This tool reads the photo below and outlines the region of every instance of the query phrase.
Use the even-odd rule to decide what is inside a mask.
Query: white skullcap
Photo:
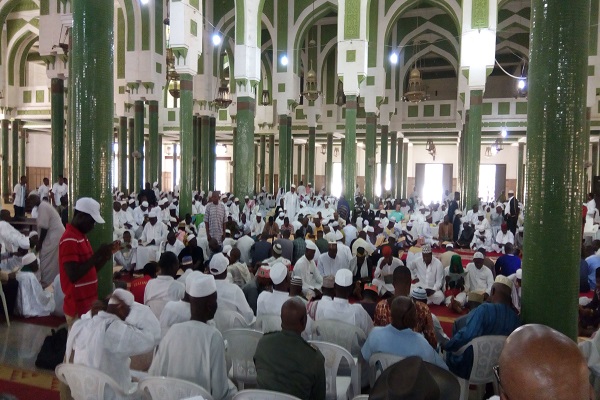
[[[363,230],[363,231],[368,233],[369,232],[374,232],[374,228],[369,226],[365,226]]]
[[[159,186],[158,185],[158,182],[154,182],[153,185],[155,187]]]
[[[196,238],[197,237],[193,234],[189,234],[187,237],[187,241],[190,242],[191,240]]]
[[[277,285],[283,282],[285,279],[287,275],[288,271],[286,266],[281,262],[277,262],[271,266],[270,273],[270,277],[273,283],[273,284]]]
[[[481,232],[481,231],[485,231],[485,226],[480,224],[481,225],[477,225],[476,229]]]
[[[35,237],[33,236],[38,236],[38,235],[37,231],[31,231],[28,236],[30,238]]]
[[[228,254],[230,250],[231,252],[232,246],[230,245],[225,245],[222,250],[222,253],[227,254]]]
[[[216,275],[218,275],[224,272],[227,268],[229,264],[229,262],[225,256],[221,253],[216,253],[211,259],[210,264],[209,262],[209,267],[211,274]]]
[[[27,251],[30,247],[29,237],[21,236],[18,241],[18,245],[20,249],[27,249]]]
[[[519,227],[518,230],[518,232],[524,232],[524,227]]]
[[[306,249],[309,250],[317,250],[317,247],[315,243],[310,240],[307,240],[306,243]]]
[[[128,291],[123,289],[118,288],[116,289],[115,289],[109,301],[109,304],[116,304],[120,301],[119,300],[126,304],[126,305],[131,307],[133,305],[134,301],[134,297],[132,293]],[[114,298],[116,297],[117,299]]]
[[[291,188],[295,188],[294,189],[297,187],[295,186],[297,185],[293,184],[292,183]]]
[[[130,199],[129,202],[129,204],[135,204],[135,199]]]
[[[158,218],[159,216],[159,210],[158,212],[157,208],[154,208],[149,212],[148,217],[151,218]]]
[[[480,210],[477,215],[479,216],[477,217],[481,216],[485,216],[484,212]]]
[[[427,244],[426,244],[422,246],[422,253],[425,254],[431,254],[432,252],[431,245]]]
[[[495,280],[495,283],[499,283],[504,285],[511,289],[512,291],[513,285],[513,281],[508,278],[502,275],[498,275]]]
[[[158,203],[158,205],[163,205],[169,201],[165,198],[162,198]]]
[[[481,259],[483,260],[485,258],[483,254],[481,252],[477,252],[473,255],[473,259]]]
[[[147,208],[148,206],[149,208],[149,203],[147,201],[143,201],[141,205],[142,206]]]
[[[338,286],[347,287],[351,286],[353,282],[353,276],[351,271],[347,269],[343,268],[343,269],[338,270],[335,275],[335,282]]]
[[[395,223],[396,222],[396,218],[395,217],[391,217],[389,220],[389,222]]]
[[[522,269],[518,269],[516,272],[516,279],[520,279],[518,280],[522,279]]]
[[[172,222],[177,222],[177,218],[174,217],[170,217],[169,221]]]
[[[190,297],[200,298],[209,296],[216,292],[216,286],[214,278],[212,275],[201,274],[201,275],[191,281],[188,293]]]
[[[173,203],[169,205],[168,209],[171,210],[176,210],[177,208],[176,204]]]
[[[301,203],[300,201],[300,206],[305,207],[306,205],[306,204],[303,200]]]
[[[239,202],[239,198],[235,197],[234,200],[234,202]]]
[[[514,194],[514,190],[510,189],[508,192],[508,194]]]
[[[231,230],[227,229],[225,231],[226,234],[231,234]]]
[[[125,201],[120,201],[120,205],[125,205],[128,203]]]
[[[199,271],[191,271],[188,275],[185,280],[186,293],[188,293],[189,295],[190,287],[194,279],[197,279],[202,277],[203,273]]]
[[[336,221],[335,220],[332,224],[332,227],[338,227],[339,225],[340,224]]]
[[[28,265],[32,263],[37,260],[37,257],[32,253],[27,253],[22,259],[22,265],[23,267]]]
[[[244,198],[245,200],[250,198],[248,197],[250,196],[245,196]]]
[[[343,239],[343,235],[340,231],[336,231],[335,233],[335,237],[336,241],[339,241]]]

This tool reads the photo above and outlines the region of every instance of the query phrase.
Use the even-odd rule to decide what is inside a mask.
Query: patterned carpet
[[[59,381],[53,374],[49,373],[29,371],[2,365],[0,365],[0,395],[8,393],[20,399],[26,400],[31,399],[57,400],[60,398],[58,390]]]

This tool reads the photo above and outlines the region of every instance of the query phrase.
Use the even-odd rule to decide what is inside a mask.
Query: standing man
[[[41,283],[44,288],[51,284],[56,276],[59,272],[59,243],[65,230],[58,212],[46,201],[42,201],[39,195],[28,196],[32,206],[38,206],[38,211],[37,224],[39,239],[35,249],[39,254],[41,278]]]
[[[13,203],[14,207],[15,217],[25,217],[25,205],[27,194],[27,176],[21,176],[20,183],[15,184],[13,191]]]
[[[38,194],[41,200],[44,201],[50,201],[49,196],[50,189],[49,184],[49,180],[46,176],[45,178],[44,176],[42,185],[39,186],[38,190]]]
[[[448,208],[448,217],[450,222],[454,222],[454,216],[455,212],[459,209],[460,193],[455,191],[454,195],[454,199],[449,203]]]
[[[510,189],[508,192],[509,197],[506,209],[507,210],[506,219],[509,230],[515,235],[517,227],[517,223],[520,211],[519,206],[519,201],[515,198],[514,194],[514,190]]]
[[[93,230],[95,224],[105,222],[100,213],[100,205],[95,199],[85,197],[77,200],[71,223],[67,225],[59,243],[59,266],[61,287],[65,296],[63,307],[69,329],[80,316],[87,312],[98,298],[98,284],[97,273],[112,256],[112,244],[104,244],[94,253],[90,243],[86,235]]]
[[[206,205],[205,216],[204,220],[207,236],[207,240],[210,241],[213,237],[221,245],[225,236],[225,225],[227,221],[227,211],[223,203],[219,202],[220,192],[218,191],[212,191],[211,201],[212,202]]]
[[[286,213],[289,218],[294,218],[296,214],[296,210],[298,203],[298,196],[296,193],[296,187],[293,183],[289,192],[284,195],[284,208]]]
[[[68,186],[65,181],[63,175],[59,175],[58,180],[52,187],[51,192],[50,190],[55,207],[61,206],[61,199],[63,196],[67,196],[68,192]]]

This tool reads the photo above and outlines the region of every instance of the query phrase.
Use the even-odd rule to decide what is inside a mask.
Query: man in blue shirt
[[[443,348],[448,352],[446,361],[451,372],[464,379],[468,379],[470,375],[473,363],[473,351],[472,347],[467,348],[461,355],[455,355],[452,353],[457,351],[472,340],[478,337],[492,335],[500,335],[507,336],[520,326],[521,322],[517,314],[512,305],[512,281],[504,276],[498,276],[491,290],[490,303],[485,303],[478,307],[470,314],[466,326],[459,330],[448,343]]]
[[[600,266],[600,256],[595,254],[590,256],[585,259],[588,265],[588,281],[591,291],[595,290],[596,286],[596,271]]]
[[[420,357],[425,361],[431,363],[447,370],[447,367],[440,355],[436,352],[422,335],[412,330],[416,324],[416,306],[410,298],[403,296],[399,296],[392,301],[391,308],[391,324],[384,327],[377,327],[372,330],[362,348],[362,354],[365,360],[369,360],[374,353],[385,353],[405,357],[416,356]]]
[[[519,269],[521,268],[521,259],[514,254],[514,245],[511,243],[506,243],[504,246],[505,254],[498,258],[495,265],[496,275],[502,275],[507,277],[515,273]]]

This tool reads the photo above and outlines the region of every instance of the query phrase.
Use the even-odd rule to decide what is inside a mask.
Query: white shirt
[[[257,301],[257,316],[266,315],[274,315],[281,316],[281,307],[286,301],[290,299],[288,292],[284,292],[278,291],[274,289],[273,292],[264,291],[259,294]]]
[[[509,230],[508,229],[506,234],[501,231],[501,230],[497,233],[496,238],[496,243],[501,244],[505,244],[510,243],[514,244],[514,237],[513,233]]]
[[[157,246],[167,238],[168,233],[168,229],[166,225],[160,221],[157,221],[154,226],[149,222],[145,225],[140,239],[143,244],[149,243],[153,240]]]
[[[149,215],[148,214],[148,209],[145,210],[147,211],[142,210],[141,206],[137,206],[133,211],[133,214],[135,219],[135,223],[140,226],[143,224],[145,216]]]
[[[354,239],[356,239],[358,235],[358,232],[356,227],[352,225],[347,225],[343,228],[343,232],[345,237],[345,245],[349,247]]]
[[[170,327],[177,323],[185,322],[191,320],[191,314],[190,303],[181,300],[177,301],[171,301],[166,304],[160,316],[161,337],[165,336]]]
[[[261,235],[264,229],[265,225],[265,223],[262,217],[260,222],[256,221],[253,222],[251,233],[252,236],[256,236]]]
[[[68,185],[65,184],[59,185],[57,181],[52,187],[52,193],[54,197],[54,202],[57,206],[61,204],[60,202],[60,198],[68,194]]]
[[[401,260],[395,257],[392,258],[391,264],[387,264],[382,256],[378,261],[376,268],[374,272],[374,283],[375,283],[379,283],[378,288],[380,284],[388,291],[394,293],[394,288],[393,283],[385,283],[385,276],[392,275],[395,269],[403,264]],[[380,282],[375,282],[375,280],[379,281]]]
[[[293,276],[297,276],[302,278],[302,282],[303,290],[313,289],[321,290],[323,280],[321,275],[319,271],[316,266],[314,259],[309,261],[306,256],[302,256],[296,263],[293,270]]]
[[[350,304],[347,299],[343,299],[335,297],[333,301],[319,302],[316,314],[316,321],[324,319],[331,319],[347,323],[358,327],[362,329],[367,337],[373,327],[373,322],[364,308],[359,304]]]
[[[27,185],[22,185],[19,183],[14,186],[13,192],[14,194],[14,199],[13,204],[16,206],[21,207],[25,207],[25,200],[27,196]]]
[[[484,248],[487,252],[491,250],[492,241],[491,232],[487,230],[483,231],[483,235],[480,231],[476,230],[473,237],[471,244],[471,248],[474,249]],[[482,235],[484,238],[483,240],[481,239]]]
[[[291,218],[295,217],[298,200],[298,196],[297,194],[290,191],[285,194],[284,199],[284,208],[286,212],[288,217]]]
[[[337,271],[343,268],[348,269],[350,260],[344,255],[339,252],[336,254],[336,258],[332,259],[326,251],[318,259],[318,270],[322,277],[329,276],[335,276]]]
[[[426,289],[431,289],[437,291],[441,290],[444,276],[444,269],[440,260],[434,257],[429,265],[426,265],[422,257],[416,257],[409,263],[408,267],[411,271],[413,279],[419,279],[418,285]]]
[[[150,307],[157,318],[159,318],[166,304],[170,301],[177,301],[182,299],[185,293],[185,286],[181,283],[177,281],[171,276],[160,275],[153,279],[149,280],[146,286],[144,294],[144,303]]]
[[[42,183],[38,188],[38,194],[41,200],[43,200],[46,196],[48,199],[49,202],[50,200],[49,195],[50,187],[49,187]]]
[[[97,369],[105,373],[117,382],[122,389],[126,391],[130,390],[132,385],[129,367],[131,356],[147,353],[153,349],[160,339],[160,324],[149,308],[134,302],[127,318],[123,321],[115,315],[102,311],[92,318],[83,318],[75,322],[69,334],[67,341],[67,355],[75,351],[73,362]]]
[[[466,268],[465,289],[467,292],[477,290],[484,290],[489,296],[494,280],[493,275],[490,269],[484,266],[478,270],[474,263],[469,263]]]
[[[219,309],[233,311],[237,312],[243,316],[247,324],[250,325],[254,319],[254,314],[248,303],[242,290],[236,285],[225,280],[216,279],[215,282],[217,290],[217,300]]]
[[[165,248],[164,252],[172,252],[177,256],[179,256],[179,254],[185,247],[185,245],[180,240],[176,239],[174,244],[172,245],[168,242],[169,241],[165,242]]]
[[[255,242],[250,236],[244,235],[237,240],[236,246],[239,251],[240,249],[240,261],[244,263],[249,264],[251,260],[250,257],[250,250],[252,246]]]

